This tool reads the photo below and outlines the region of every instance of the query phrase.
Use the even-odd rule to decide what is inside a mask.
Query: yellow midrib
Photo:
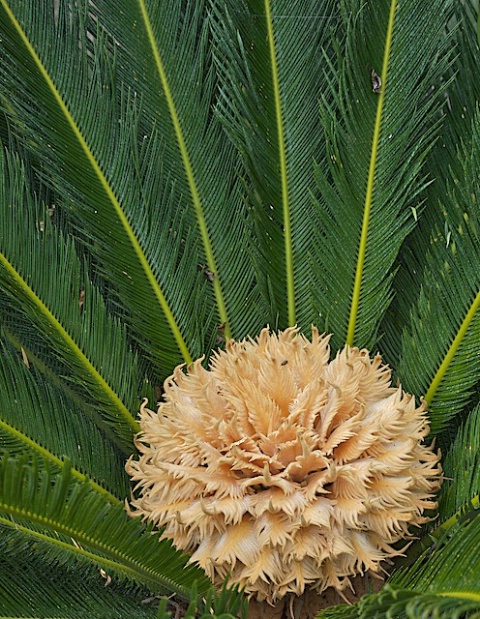
[[[184,168],[191,195],[195,213],[204,248],[208,268],[213,275],[212,283],[219,314],[220,322],[224,327],[224,334],[228,340],[232,335],[221,283],[221,274],[219,273],[213,250],[200,196],[191,160],[174,100],[162,58],[156,42],[155,36],[144,0],[138,0],[147,35],[151,48],[158,74],[163,90]]]
[[[138,432],[139,428],[138,424],[122,401],[99,372],[96,369],[77,344],[55,316],[9,262],[4,255],[0,253],[0,262],[16,283],[18,289],[23,291],[32,304],[38,309],[39,314],[44,316],[60,336],[68,349],[72,351],[79,362],[97,385],[105,392],[106,396],[115,409],[119,411],[133,432]]]
[[[288,176],[286,146],[284,130],[283,116],[277,58],[270,0],[264,0],[265,9],[272,75],[277,132],[282,199],[282,211],[284,231],[285,262],[288,312],[288,326],[295,326],[296,322],[295,292],[294,281],[292,235]]]
[[[465,316],[459,329],[442,362],[430,384],[430,386],[425,396],[426,404],[431,404],[439,387],[447,372],[454,358],[466,335],[468,330],[476,316],[480,308],[480,291],[479,291]]]
[[[384,106],[390,56],[392,44],[395,15],[398,0],[392,0],[391,4],[385,44],[381,77],[382,85],[378,98],[368,176],[364,207],[364,212],[357,261],[347,333],[346,344],[352,346],[354,343],[365,263],[372,205],[375,182],[375,177]]]

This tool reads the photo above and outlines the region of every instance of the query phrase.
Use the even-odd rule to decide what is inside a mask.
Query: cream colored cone
[[[193,554],[191,560],[202,566],[213,580],[220,582],[226,575],[261,600],[273,602],[290,592],[301,594],[307,586],[321,591],[331,586],[341,590],[350,584],[349,578],[368,570],[379,571],[381,561],[400,553],[391,546],[409,535],[410,530],[426,521],[423,511],[436,507],[432,497],[440,482],[439,455],[422,443],[429,430],[424,403],[417,407],[414,397],[391,385],[390,372],[378,355],[371,359],[367,351],[346,347],[329,363],[329,338],[313,329],[311,342],[292,327],[275,335],[264,329],[256,341],[228,342],[227,349],[214,355],[208,371],[197,361],[185,372],[180,365],[165,383],[165,396],[156,413],[141,406],[141,431],[136,441],[141,459],[127,462],[127,471],[135,483],[135,498],[131,502],[131,513],[160,526],[177,547]]]

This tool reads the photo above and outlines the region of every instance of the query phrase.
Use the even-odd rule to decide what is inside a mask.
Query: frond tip
[[[390,372],[378,355],[371,359],[367,351],[347,346],[329,363],[329,338],[313,329],[311,342],[292,327],[275,335],[264,329],[256,340],[229,341],[226,350],[216,353],[207,371],[198,360],[184,373],[179,365],[165,385],[165,399],[156,413],[141,407],[141,431],[137,442],[141,457],[137,462],[131,458],[126,467],[140,493],[132,502],[133,513],[155,523],[177,547],[194,553],[190,559],[199,563],[213,579],[221,581],[227,574],[250,593],[271,603],[289,593],[302,594],[306,585],[321,591],[331,586],[341,590],[350,584],[350,577],[368,570],[379,571],[381,561],[400,553],[391,545],[407,536],[409,528],[428,521],[422,512],[435,506],[432,496],[439,486],[439,455],[421,443],[429,431],[424,402],[417,408],[414,397],[391,385]]]

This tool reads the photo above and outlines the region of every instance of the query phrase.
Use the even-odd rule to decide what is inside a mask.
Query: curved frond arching
[[[477,550],[480,539],[480,517],[476,512],[472,517],[441,538],[433,548],[429,548],[412,564],[395,572],[386,585],[378,593],[366,595],[356,604],[349,606],[342,606],[320,612],[317,619],[369,619],[373,617],[403,617],[415,619],[425,613],[442,619],[476,617],[480,611],[480,586],[478,582],[478,574],[480,563]]]
[[[453,595],[446,595],[430,593],[420,593],[406,589],[397,588],[387,585],[379,594],[364,597],[361,604],[353,606],[342,606],[327,610],[318,614],[318,619],[371,619],[372,617],[390,619],[396,618],[413,619],[424,617],[434,616],[439,619],[464,619],[468,617],[474,618],[478,615],[479,603],[477,596],[464,592],[459,591]]]
[[[480,561],[477,551],[480,533],[480,520],[478,512],[472,511],[469,518],[465,519],[441,538],[419,558],[413,564],[399,570],[389,579],[392,586],[408,588],[418,591],[476,602],[478,611],[480,608],[480,586],[478,582],[478,570],[480,566]],[[427,556],[429,561],[424,561]]]
[[[96,239],[95,249],[107,263],[103,269],[116,277],[111,280],[128,298],[131,305],[137,308],[135,328],[140,339],[148,338],[162,343],[162,349],[156,353],[165,360],[191,360],[191,356],[167,295],[159,279],[162,274],[151,263],[153,258],[145,254],[144,226],[148,223],[143,216],[143,226],[133,227],[131,220],[132,210],[142,198],[138,191],[138,162],[130,156],[138,150],[136,143],[138,126],[133,101],[127,97],[117,102],[118,94],[102,73],[102,62],[108,66],[112,62],[104,52],[97,55],[95,67],[89,66],[88,55],[81,52],[90,47],[83,24],[89,3],[76,6],[69,3],[60,4],[56,24],[53,9],[50,13],[47,5],[24,6],[20,3],[1,1],[0,14],[4,48],[9,50],[9,62],[3,64],[2,80],[15,96],[13,118],[23,131],[35,132],[32,144],[45,165],[58,170],[58,175],[49,178],[62,197],[64,205],[81,215],[89,225],[88,236]],[[169,244],[172,257],[181,251],[180,238],[171,230],[161,240]],[[69,63],[79,67],[74,80],[67,80]],[[45,140],[52,123],[57,127],[54,138],[47,144]],[[32,116],[29,102],[34,98],[39,104],[38,114]],[[106,234],[112,243],[109,251],[105,252],[104,241]],[[91,120],[97,116],[102,119],[102,131]],[[162,196],[157,197],[168,204],[169,192],[167,188]],[[136,291],[132,296],[131,281],[135,281]],[[20,72],[25,81],[16,82]],[[73,96],[80,90],[85,97]],[[19,67],[29,67],[28,71],[21,72]],[[145,302],[151,297],[156,302]]]
[[[71,476],[82,482],[89,482],[95,489],[113,503],[118,503],[127,491],[126,477],[123,467],[124,459],[121,454],[115,452],[107,436],[101,432],[91,419],[74,400],[67,398],[42,377],[32,364],[29,369],[22,360],[19,353],[15,354],[10,347],[0,341],[0,380],[2,395],[0,406],[0,451],[19,457],[28,455],[32,458],[39,457],[39,462],[45,462],[54,470],[60,471],[64,466],[64,461],[67,457],[72,465]]]
[[[137,520],[130,518],[125,511],[123,505],[113,505],[87,484],[81,484],[70,476],[68,464],[60,475],[52,476],[46,470],[4,457],[1,463],[0,476],[0,521],[3,527],[11,528],[17,535],[36,540],[42,547],[45,558],[68,561],[74,558],[84,564],[96,564],[122,580],[127,579],[149,587],[154,592],[166,587],[188,598],[188,589],[196,581],[199,588],[208,589],[208,580],[199,568],[186,565],[188,558],[175,550],[167,540],[160,541]]]
[[[19,540],[2,528],[0,543],[0,616],[5,617],[21,617],[35,619],[54,617],[58,619],[87,619],[100,616],[105,619],[129,619],[134,616],[140,619],[154,619],[157,614],[155,608],[145,602],[149,597],[148,591],[133,586],[121,587],[114,583],[105,571],[102,576],[97,568],[87,568],[76,565],[65,565],[46,562],[23,540],[23,549],[28,548],[27,552],[19,553]]]

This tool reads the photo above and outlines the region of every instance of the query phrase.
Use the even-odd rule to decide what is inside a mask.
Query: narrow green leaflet
[[[50,617],[58,619],[89,619],[100,616],[104,619],[130,619],[134,617],[139,619],[156,618],[156,609],[148,601],[153,596],[146,590],[131,586],[120,586],[112,580],[105,571],[103,578],[97,567],[82,567],[78,565],[63,565],[45,561],[31,547],[24,553],[18,553],[20,543],[19,536],[9,534],[3,528],[0,540],[0,617],[23,617],[43,619]],[[25,552],[25,540],[23,540],[23,549]]]
[[[112,437],[125,450],[138,426],[132,412],[138,407],[139,399],[135,397],[141,382],[138,375],[138,364],[127,343],[125,329],[108,315],[101,296],[84,275],[72,241],[50,225],[47,211],[32,198],[21,161],[7,154],[0,157],[0,199],[2,206],[0,213],[0,279],[7,294],[3,293],[2,321],[12,321],[15,316],[21,316],[35,326],[39,334],[32,344],[37,348],[31,351],[43,356],[43,361],[63,377],[64,381],[94,405],[98,423],[110,427]],[[22,231],[22,243],[18,242],[18,229]]]
[[[23,361],[21,355],[4,342],[0,342],[0,381],[2,397],[0,404],[0,451],[17,456],[29,454],[30,459],[39,456],[39,462],[45,462],[54,470],[60,471],[64,465],[64,460],[67,456],[72,466],[71,475],[81,481],[87,481],[87,474],[93,487],[115,504],[129,491],[124,468],[124,456],[114,450],[107,435],[99,430],[92,419],[79,404],[56,389],[38,372],[33,364],[28,368]]]
[[[213,70],[206,9],[204,0],[184,4],[171,0],[159,3],[154,0],[139,0],[119,3],[112,0],[100,0],[93,9],[98,20],[118,43],[118,72],[125,84],[140,93],[144,113],[141,119],[142,130],[149,136],[154,126],[163,144],[163,152],[152,161],[151,174],[165,173],[172,185],[176,200],[190,231],[194,231],[196,246],[188,256],[190,268],[206,285],[197,299],[196,313],[203,304],[209,306],[210,314],[205,313],[203,324],[199,321],[197,333],[187,332],[189,342],[198,338],[198,332],[206,343],[202,349],[196,349],[199,355],[205,352],[220,326],[225,338],[243,336],[258,325],[258,304],[250,258],[247,249],[249,241],[246,224],[246,207],[242,200],[235,174],[237,166],[235,152],[225,139],[223,128],[212,115],[218,91]],[[180,298],[175,307],[177,312],[182,312],[186,301]],[[149,208],[154,213],[157,208],[155,201],[147,197],[152,203]]]
[[[415,562],[396,572],[378,593],[364,596],[359,602],[351,606],[340,606],[323,611],[318,615],[318,619],[371,619],[375,617],[389,619],[417,619],[422,616],[443,619],[472,619],[480,616],[480,586],[478,580],[480,565],[478,546],[480,542],[480,518],[478,512],[469,520],[464,522],[448,535],[444,535],[435,546],[428,548]]]
[[[460,591],[453,595],[441,594],[420,593],[404,589],[399,589],[387,585],[376,596],[365,596],[361,603],[351,606],[339,606],[323,611],[318,615],[318,619],[417,619],[421,617],[434,617],[438,619],[478,619],[479,603],[477,596]]]
[[[466,506],[478,508],[480,489],[480,405],[477,405],[470,413],[465,422],[459,431],[451,448],[445,457],[442,464],[445,477],[439,498],[439,511],[443,519],[452,515],[459,510],[464,511]]]

